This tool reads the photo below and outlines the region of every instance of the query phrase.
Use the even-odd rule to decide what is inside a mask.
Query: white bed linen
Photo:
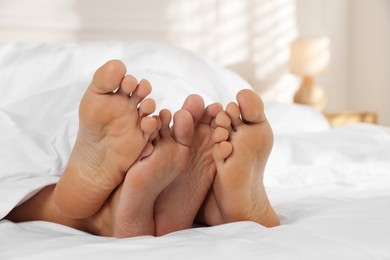
[[[265,181],[270,198],[282,221],[282,226],[269,229],[248,221],[212,227],[198,228],[177,232],[161,237],[144,237],[121,239],[98,237],[56,224],[44,222],[29,222],[16,224],[6,220],[0,220],[0,259],[157,259],[330,259],[390,259],[390,130],[384,127],[367,125],[356,125],[330,130],[323,117],[309,108],[267,103],[268,114],[275,127],[275,144],[266,170]],[[0,160],[0,218],[4,217],[11,209],[46,185],[57,181],[69,155],[77,130],[77,109],[78,103],[95,69],[108,59],[119,58],[124,60],[131,74],[149,79],[154,87],[154,96],[160,108],[165,107],[176,110],[188,94],[195,92],[205,97],[207,103],[219,101],[225,104],[233,99],[238,89],[250,87],[235,75],[212,64],[194,55],[171,47],[149,43],[109,44],[55,45],[21,45],[9,44],[0,46]]]

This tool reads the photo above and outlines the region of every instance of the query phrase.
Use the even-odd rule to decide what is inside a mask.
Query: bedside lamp
[[[290,69],[292,73],[297,75],[302,76],[302,82],[299,89],[297,91],[294,96],[294,102],[307,105],[311,105],[319,110],[324,110],[326,103],[326,99],[324,91],[321,87],[315,84],[315,77],[326,71],[328,67],[330,59],[330,50],[329,48],[330,42],[329,38],[323,37],[311,37],[309,38],[300,38],[292,42],[291,46]]]

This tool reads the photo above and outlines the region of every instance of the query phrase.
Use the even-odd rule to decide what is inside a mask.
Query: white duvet
[[[266,102],[266,111],[275,133],[275,145],[266,169],[265,182],[270,199],[282,221],[282,226],[268,229],[251,222],[234,223],[213,227],[203,227],[177,232],[158,238],[148,236],[125,239],[98,237],[63,226],[46,222],[28,222],[16,224],[6,220],[0,220],[0,259],[225,259],[390,259],[390,128],[363,124],[330,129],[322,115],[312,109],[301,106]],[[0,219],[4,217],[11,209],[31,196],[41,188],[57,181],[68,158],[77,130],[77,111],[78,103],[95,69],[109,59],[119,58],[125,61],[129,72],[137,77],[149,79],[154,87],[153,94],[159,109],[166,107],[176,111],[189,93],[200,93],[208,103],[218,101],[227,104],[239,89],[251,87],[236,75],[190,53],[167,46],[150,43],[90,43],[62,45],[32,45],[0,44]]]

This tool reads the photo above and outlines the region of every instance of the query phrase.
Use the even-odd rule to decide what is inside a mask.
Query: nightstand
[[[378,118],[377,113],[375,112],[359,112],[345,111],[343,112],[325,112],[324,114],[331,126],[331,127],[335,127],[354,123],[368,123],[377,124]]]

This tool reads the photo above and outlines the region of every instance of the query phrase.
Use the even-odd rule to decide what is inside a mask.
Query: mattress
[[[146,236],[120,239],[96,236],[61,225],[40,221],[17,223],[2,219],[13,208],[28,199],[45,186],[57,182],[65,166],[74,142],[78,127],[77,111],[79,102],[96,68],[108,60],[114,58],[123,60],[131,74],[139,79],[147,78],[153,86],[152,97],[156,100],[158,110],[165,107],[175,111],[189,94],[196,93],[202,95],[207,103],[218,101],[225,105],[235,99],[235,92],[251,86],[232,72],[222,68],[199,56],[171,46],[148,42],[136,42],[130,43],[112,42],[106,43],[63,44],[0,44],[0,161],[0,259],[187,259],[390,259],[390,129],[384,126],[359,124],[331,129],[322,114],[311,108],[293,104],[282,104],[269,101],[265,103],[265,111],[275,133],[275,144],[266,168],[264,180],[270,200],[281,220],[281,225],[273,228],[267,228],[252,222],[239,222],[210,227],[196,227],[159,237]]]

